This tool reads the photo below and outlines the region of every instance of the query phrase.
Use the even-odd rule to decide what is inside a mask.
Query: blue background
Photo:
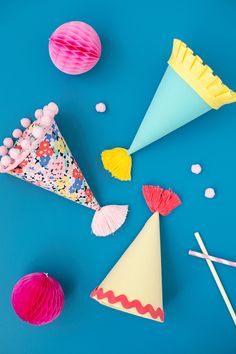
[[[93,211],[6,175],[1,176],[0,190],[1,200],[0,287],[0,354],[90,354],[99,353],[192,354],[197,353],[232,354],[236,352],[235,327],[205,262],[187,255],[189,249],[199,250],[192,232],[200,231],[210,254],[236,260],[235,215],[235,153],[236,105],[225,106],[220,111],[213,111],[134,155],[133,179],[131,183],[123,183],[111,178],[101,165],[99,154],[105,148],[120,146],[128,147],[138,127],[165,69],[171,50],[173,37],[177,37],[188,43],[224,80],[230,86],[236,88],[235,60],[236,56],[235,0],[163,2],[152,0],[141,1],[79,0],[1,1],[0,9],[1,57],[0,112],[1,118],[0,139],[10,134],[23,116],[31,116],[35,109],[54,99],[60,106],[59,125],[94,192],[101,204],[129,203],[130,211],[126,224],[113,236],[103,239],[92,236],[90,230]],[[162,324],[146,320],[104,307],[89,298],[90,291],[100,283],[109,270],[134,238],[150,215],[141,193],[141,186],[148,183],[171,187],[181,196],[183,203],[173,214],[161,220],[163,283],[166,322]],[[82,20],[92,25],[100,35],[103,47],[102,58],[96,67],[87,74],[75,77],[63,74],[54,67],[48,56],[48,39],[55,28],[69,20]],[[19,319],[12,309],[10,299],[13,285],[21,276],[34,271],[48,272],[60,281],[65,291],[66,299],[64,311],[54,323],[41,327],[30,326]],[[236,307],[236,274],[233,268],[216,265],[232,303]],[[203,173],[197,176],[190,173],[190,165],[197,162],[203,165]],[[205,187],[215,187],[217,195],[213,200],[205,199],[204,194]],[[93,107],[100,101],[106,102],[108,109],[105,114],[98,114]]]

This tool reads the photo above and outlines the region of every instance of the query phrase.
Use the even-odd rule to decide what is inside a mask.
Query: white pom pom
[[[22,135],[22,131],[19,129],[15,129],[12,134],[14,138],[20,138]]]
[[[20,122],[21,122],[22,127],[27,128],[29,127],[31,123],[30,119],[26,118],[22,118]]]
[[[7,150],[6,146],[0,146],[0,156],[4,156],[8,154],[8,148]]]
[[[20,150],[16,148],[13,148],[9,150],[9,154],[11,158],[15,160],[16,159],[17,159],[20,153]]]
[[[41,139],[44,135],[44,132],[42,127],[37,126],[33,128],[32,132],[33,136],[37,139]]]
[[[51,109],[47,107],[49,106],[45,106],[43,109],[43,115],[49,116],[50,117],[54,117],[55,115],[54,111]]]
[[[40,124],[45,127],[48,127],[52,125],[53,120],[53,116],[46,115],[44,114],[41,119]]]
[[[12,160],[11,160],[10,156],[6,155],[7,156],[3,156],[1,160],[1,164],[5,167],[7,167],[11,164]]]
[[[101,102],[101,103],[96,104],[95,108],[97,112],[102,113],[104,113],[106,110],[106,105],[105,104]]]
[[[40,119],[41,118],[43,114],[43,110],[42,109],[38,109],[34,112],[36,113],[34,114],[36,119]]]
[[[3,144],[6,146],[4,147],[11,148],[12,147],[14,143],[12,138],[5,138],[3,142]]]
[[[53,102],[51,102],[48,104],[48,108],[54,112],[56,116],[59,112],[59,108],[57,104]]]

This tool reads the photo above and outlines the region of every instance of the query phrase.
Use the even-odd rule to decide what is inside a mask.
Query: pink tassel
[[[176,194],[170,190],[166,190],[158,186],[145,185],[147,186],[143,186],[143,194],[146,202],[148,206],[152,212],[158,212],[162,215],[165,216],[167,215],[174,209],[182,203],[180,199],[177,194]]]
[[[122,226],[126,219],[128,211],[128,206],[126,205],[109,205],[107,206],[102,207],[97,211],[96,211],[92,221],[92,232],[97,236],[107,236],[114,233],[114,232]]]

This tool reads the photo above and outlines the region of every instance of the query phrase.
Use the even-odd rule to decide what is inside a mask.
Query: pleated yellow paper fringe
[[[114,177],[122,181],[130,181],[131,179],[132,158],[131,157],[126,149],[122,148],[113,148],[115,149],[107,150],[103,151],[101,155],[102,161],[105,169],[109,171],[113,177]]]
[[[192,50],[186,46],[187,45],[178,39],[174,39],[173,48],[171,56],[168,63],[177,73],[183,79],[193,88],[210,107],[217,109],[221,107],[222,105],[231,103],[236,101],[236,93],[223,84],[220,78],[213,74],[213,70],[208,66],[203,64],[202,59],[198,56],[193,54]]]

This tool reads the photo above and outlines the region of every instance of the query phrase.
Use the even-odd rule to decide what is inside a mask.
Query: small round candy
[[[9,154],[11,158],[15,160],[16,159],[19,157],[20,151],[20,150],[16,148],[13,148],[9,150]]]
[[[13,142],[12,138],[5,138],[3,142],[3,145],[4,143],[5,147],[10,148],[12,147],[14,143]]]
[[[38,109],[34,112],[36,113],[34,114],[36,119],[40,119],[41,118],[43,114],[43,110],[42,109]]]
[[[31,123],[30,119],[26,118],[22,118],[20,122],[21,122],[21,124],[24,128],[28,128],[29,127]]]
[[[38,139],[42,138],[44,136],[44,132],[42,127],[36,126],[35,128],[34,126],[32,133],[35,138]]]
[[[96,104],[95,109],[96,107],[96,111],[100,113],[104,113],[106,110],[106,105],[105,104],[101,102],[101,103]]]
[[[215,197],[215,190],[212,188],[207,188],[205,191],[205,196],[206,198],[210,198],[210,199]]]
[[[6,155],[7,156],[3,156],[1,160],[1,162],[4,167],[8,167],[10,165],[11,161],[11,160],[10,156]]]
[[[59,108],[57,104],[53,102],[51,102],[48,104],[48,108],[53,111],[56,116],[59,112]]]
[[[0,146],[0,156],[4,156],[8,154],[8,148],[7,150],[6,146]]]
[[[30,142],[26,140],[23,140],[21,143],[21,145],[22,149],[27,150],[29,150],[30,146]]]
[[[191,172],[195,174],[200,174],[202,170],[202,168],[200,164],[193,164],[191,167]]]
[[[19,129],[15,129],[12,134],[14,138],[20,138],[22,135],[22,131]]]

